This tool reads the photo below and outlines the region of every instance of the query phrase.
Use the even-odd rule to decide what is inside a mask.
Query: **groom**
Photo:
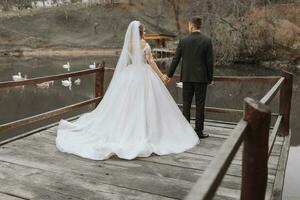
[[[213,51],[211,39],[203,34],[200,30],[202,22],[201,18],[197,16],[190,18],[188,25],[190,34],[186,37],[180,40],[170,67],[165,78],[164,82],[168,83],[173,76],[177,66],[182,58],[181,75],[180,79],[183,84],[183,114],[190,123],[190,110],[194,94],[195,94],[196,106],[196,119],[195,130],[199,138],[205,138],[210,135],[203,133],[204,123],[204,114],[207,85],[213,84]]]

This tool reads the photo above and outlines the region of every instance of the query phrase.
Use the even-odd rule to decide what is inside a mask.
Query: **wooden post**
[[[99,69],[95,74],[96,74],[95,85],[95,97],[100,97],[104,95],[104,73],[105,63],[104,60],[101,64],[99,63],[96,64],[96,68],[100,68]],[[95,106],[97,106],[99,102],[97,102]]]
[[[246,131],[243,150],[242,167],[242,179],[241,200],[264,200],[266,191],[267,184],[268,168],[268,147],[269,131],[271,116],[270,110],[267,106],[260,103],[250,98],[246,98],[244,108],[244,120],[248,122],[248,125]]]
[[[287,136],[289,134],[290,120],[290,113],[291,105],[293,81],[293,74],[290,73],[286,71],[283,71],[282,75],[285,79],[283,84],[280,90],[280,95],[279,110],[279,114],[283,116],[282,122],[279,131],[279,135],[283,136]]]
[[[162,47],[165,48],[166,48],[166,40],[164,39],[162,39],[161,44],[162,42]]]
[[[156,42],[156,48],[161,48],[161,43],[160,39],[157,39]]]

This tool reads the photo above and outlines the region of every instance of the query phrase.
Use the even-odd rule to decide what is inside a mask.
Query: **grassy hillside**
[[[27,14],[20,17],[4,17],[0,18],[0,48],[5,49],[12,47],[17,48],[35,48],[58,47],[80,47],[103,48],[112,48],[121,46],[123,37],[130,21],[135,20],[139,20],[144,23],[148,32],[155,32],[159,31],[166,32],[174,32],[174,26],[169,23],[170,19],[161,18],[161,24],[165,24],[164,28],[160,30],[156,30],[155,23],[151,18],[144,15],[144,11],[133,6],[129,6],[120,4],[113,7],[107,6],[93,5],[92,7],[76,6],[61,7],[53,9],[46,9],[42,12]],[[166,12],[166,17],[168,16]]]
[[[221,2],[217,0],[208,1],[202,0],[175,0],[171,1],[161,0],[140,0],[131,5],[127,4],[102,5],[92,4],[88,6],[83,4],[71,4],[63,6],[44,9],[36,9],[7,12],[0,13],[0,53],[10,51],[40,48],[120,48],[125,32],[130,21],[139,20],[146,25],[146,32],[153,33],[161,32],[176,34],[181,31],[183,37],[187,32],[187,19],[193,15],[200,15],[203,19],[203,32],[210,36],[213,40],[217,64],[222,65],[230,64],[234,62],[265,62],[271,66],[280,64],[268,61],[279,61],[284,64],[284,68],[288,68],[290,64],[297,67],[300,62],[300,14],[300,3],[277,3],[269,4],[255,3],[244,0],[240,0],[238,4],[228,0]]]

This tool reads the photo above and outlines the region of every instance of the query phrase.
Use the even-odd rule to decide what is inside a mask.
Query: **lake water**
[[[94,95],[94,75],[79,77],[81,80],[80,85],[73,84],[70,91],[69,88],[62,86],[61,81],[56,81],[47,88],[40,88],[35,85],[30,86],[0,89],[0,124],[1,124],[55,109],[78,102],[92,98]],[[107,57],[100,57],[95,58],[91,57],[81,57],[79,58],[0,58],[0,81],[7,81],[11,80],[13,75],[19,72],[29,78],[47,75],[52,75],[67,72],[62,67],[68,60],[71,64],[71,71],[87,69],[90,64],[104,60],[109,68],[114,66],[117,58]],[[207,99],[207,106],[243,109],[243,99],[246,97],[251,97],[255,99],[260,99],[270,88],[273,84],[254,83],[216,82],[214,86],[209,87]],[[298,132],[300,125],[297,120],[300,116],[300,75],[295,75],[291,118],[292,138],[287,170],[286,174],[284,194],[284,199],[300,199],[300,193],[298,186],[300,183],[300,173],[297,172],[300,167],[300,136]],[[277,70],[267,69],[256,66],[239,65],[228,67],[217,67],[215,70],[215,75],[278,75],[281,73]],[[93,104],[65,114],[61,116],[39,122],[26,126],[0,133],[0,140],[4,139],[41,126],[57,121],[61,118],[65,118],[89,111],[93,108]],[[181,89],[175,87],[175,83],[179,80],[173,79],[168,88],[175,100],[180,104],[182,100],[181,95]],[[215,114],[208,113],[206,117],[212,119],[238,121],[239,119],[227,115]],[[274,102],[270,105],[274,112],[278,111],[278,98],[275,98]],[[105,89],[109,83],[112,73],[106,71],[105,78]]]

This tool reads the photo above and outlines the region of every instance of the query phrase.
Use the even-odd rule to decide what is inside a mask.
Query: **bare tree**
[[[154,5],[153,9],[145,9],[144,12],[146,16],[154,20],[155,24],[154,23],[155,27],[155,28],[158,32],[161,28],[162,19],[163,19],[165,13],[164,12],[163,5],[160,3],[158,3]]]
[[[95,34],[99,33],[97,31],[97,29],[99,25],[99,24],[100,23],[96,22],[93,24],[94,34]]]
[[[156,21],[155,26],[156,30],[159,30],[160,28],[160,23],[162,19],[163,15],[163,11],[161,10],[163,10],[161,5],[159,4],[157,4],[157,9],[155,9],[155,17],[154,15],[155,19],[155,23]]]
[[[3,11],[8,11],[9,9],[9,5],[8,0],[4,0],[3,4],[2,2],[3,6]]]
[[[68,9],[65,5],[64,10],[64,11],[66,22],[69,18],[69,14]]]
[[[172,7],[174,13],[176,24],[177,31],[180,36],[182,33],[180,22],[181,8],[183,5],[184,7],[184,0],[167,0],[168,2]]]

